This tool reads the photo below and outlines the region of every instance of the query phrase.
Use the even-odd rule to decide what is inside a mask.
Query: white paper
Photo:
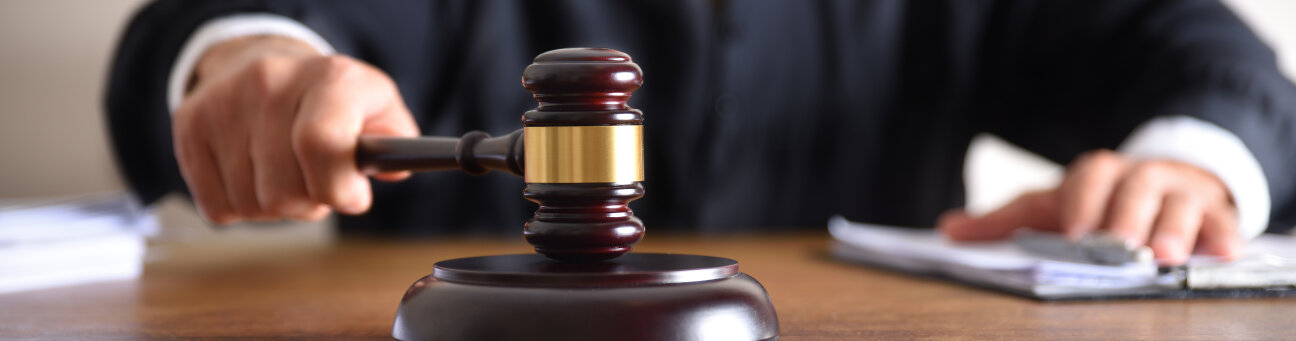
[[[137,278],[141,273],[146,247],[146,238],[157,230],[156,219],[131,196],[125,193],[58,198],[14,200],[0,200],[0,293],[4,293],[99,281]]]
[[[941,275],[976,284],[1025,293],[1042,298],[1063,298],[1073,296],[1095,296],[1105,294],[1139,294],[1181,288],[1181,279],[1171,274],[1159,273],[1155,264],[1139,263],[1111,266],[1067,262],[1042,258],[1025,252],[1009,241],[966,243],[955,243],[946,239],[933,228],[907,228],[850,222],[840,217],[833,217],[828,224],[830,233],[838,242],[833,251],[838,257],[918,273]],[[1296,240],[1289,236],[1263,235],[1249,243],[1241,261],[1225,264],[1207,257],[1193,257],[1189,263],[1189,273],[1196,275],[1199,287],[1220,286],[1246,287],[1262,281],[1273,285],[1276,281],[1296,279],[1291,272],[1280,273],[1275,266],[1258,272],[1256,264],[1296,263],[1291,257],[1296,257]],[[1251,273],[1250,282],[1237,274],[1240,270]]]

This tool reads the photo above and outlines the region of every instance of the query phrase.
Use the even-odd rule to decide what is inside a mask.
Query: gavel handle
[[[493,170],[502,171],[521,176],[523,172],[524,153],[522,133],[520,129],[507,135],[495,137],[480,131],[472,131],[459,138],[445,137],[429,137],[407,138],[363,136],[359,138],[356,154],[356,162],[360,170],[368,174],[393,171],[432,171],[460,169],[471,175],[481,175]]]

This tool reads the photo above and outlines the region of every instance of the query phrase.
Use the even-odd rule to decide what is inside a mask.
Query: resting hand
[[[418,136],[418,129],[391,79],[377,68],[345,56],[324,56],[302,42],[281,36],[245,37],[218,44],[205,53],[194,72],[196,82],[173,116],[174,151],[182,174],[200,211],[213,223],[225,224],[243,220],[271,220],[280,219],[319,220],[333,208],[343,213],[358,214],[367,210],[372,200],[369,183],[353,162],[357,138],[361,135]],[[408,173],[378,174],[383,180],[400,180]]]
[[[1003,207],[980,217],[972,217],[960,210],[947,211],[938,221],[939,228],[950,238],[956,240],[985,240],[1006,238],[1017,228],[1024,227],[1061,232],[1074,239],[1101,228],[1135,245],[1148,245],[1162,264],[1182,264],[1193,251],[1226,258],[1234,258],[1241,248],[1241,241],[1237,231],[1237,212],[1227,189],[1222,181],[1209,172],[1188,164],[1164,160],[1132,161],[1109,151],[1096,151],[1083,156],[1073,163],[1061,185],[1053,189],[1024,194]]]

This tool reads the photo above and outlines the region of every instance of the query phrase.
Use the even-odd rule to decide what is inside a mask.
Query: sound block
[[[393,327],[393,337],[403,340],[768,340],[777,338],[778,323],[775,311],[764,288],[753,278],[738,271],[738,263],[730,259],[696,255],[631,253],[611,260],[588,263],[558,262],[537,254],[502,255],[454,259],[437,263],[432,274],[415,282],[402,298]]]

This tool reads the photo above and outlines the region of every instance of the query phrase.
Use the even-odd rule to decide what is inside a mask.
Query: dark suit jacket
[[[700,0],[588,1],[293,1],[156,1],[139,12],[124,36],[113,65],[106,105],[120,162],[132,187],[147,201],[184,188],[170,149],[169,118],[164,99],[167,74],[187,36],[206,20],[236,13],[269,12],[297,19],[326,38],[338,51],[374,64],[393,76],[425,134],[457,136],[474,128],[499,135],[520,128],[520,114],[536,104],[519,85],[520,72],[536,54],[550,49],[577,46],[609,47],[630,53],[645,71],[645,84],[630,103],[646,112],[647,196],[633,205],[651,229],[681,227],[720,230],[739,227],[819,227],[832,214],[886,224],[931,225],[940,211],[963,203],[962,160],[972,134],[989,131],[1062,164],[1086,150],[1115,147],[1137,125],[1159,115],[1192,115],[1236,132],[1260,160],[1273,196],[1272,228],[1296,226],[1296,133],[1296,89],[1278,73],[1272,52],[1235,16],[1215,1],[851,1],[704,1]],[[480,177],[445,173],[420,175],[400,184],[377,183],[373,210],[365,216],[341,218],[342,227],[405,233],[425,233],[473,230],[514,233],[535,208],[520,197],[521,180],[500,173]]]

